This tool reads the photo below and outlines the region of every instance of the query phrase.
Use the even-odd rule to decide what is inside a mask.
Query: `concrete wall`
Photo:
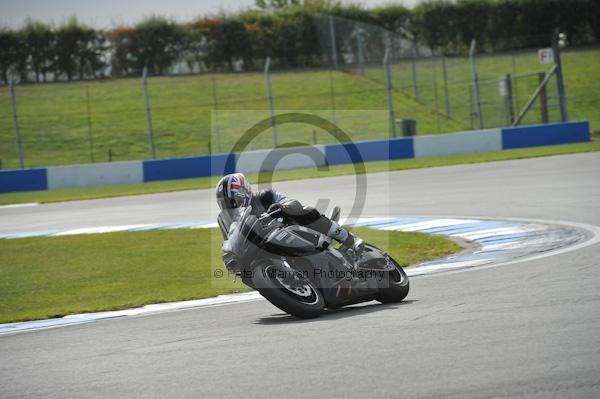
[[[72,188],[81,187],[91,187],[124,184],[139,183],[144,182],[143,177],[142,161],[131,161],[129,162],[118,162],[78,165],[50,167],[47,168],[47,181],[48,189]]]
[[[414,136],[414,157],[439,156],[457,154],[498,151],[503,150],[502,141],[502,134],[501,129],[491,129],[487,130],[463,132],[458,133],[424,136]]]
[[[76,187],[87,187],[156,181],[222,175],[236,171],[250,173],[264,170],[301,168],[362,162],[379,161],[408,158],[491,151],[538,146],[585,142],[589,141],[589,123],[584,121],[465,132],[346,143],[244,152],[239,154],[222,154],[154,160],[78,165],[32,169],[0,171],[0,193]]]
[[[249,173],[266,171],[316,167],[326,165],[325,145],[318,145],[316,146],[311,146],[288,148],[284,148],[272,150],[260,150],[243,152],[237,155],[235,171],[245,173]]]

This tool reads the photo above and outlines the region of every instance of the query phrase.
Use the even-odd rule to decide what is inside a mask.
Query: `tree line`
[[[472,38],[477,39],[479,50],[490,51],[547,46],[553,30],[557,27],[568,34],[570,45],[597,44],[600,40],[600,0],[428,0],[411,9],[393,4],[369,9],[356,5],[338,3],[333,0],[257,0],[255,8],[236,13],[204,16],[183,25],[159,16],[149,17],[133,26],[122,26],[107,30],[95,29],[72,18],[58,26],[28,20],[20,30],[0,28],[0,80],[5,84],[13,72],[23,81],[90,79],[108,77],[138,76],[146,66],[151,74],[167,74],[176,63],[187,65],[188,69],[218,71],[238,69],[249,70],[256,67],[256,62],[270,56],[276,64],[283,66],[307,66],[320,64],[325,56],[318,36],[323,33],[315,22],[315,15],[330,15],[381,27],[398,34],[413,38],[420,43],[449,55],[465,53]]]

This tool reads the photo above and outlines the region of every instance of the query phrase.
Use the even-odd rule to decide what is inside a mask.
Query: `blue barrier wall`
[[[48,188],[47,181],[47,172],[45,168],[41,168],[37,169],[9,170],[0,171],[0,193],[26,191],[45,190]]]
[[[366,141],[344,144],[332,144],[314,147],[325,154],[321,161],[330,165],[399,159],[444,154],[519,148],[570,143],[586,142],[590,140],[588,121],[538,125],[439,135],[397,138],[393,139]],[[143,173],[143,182],[223,175],[234,172],[238,155],[234,154],[218,154],[202,156],[143,161],[141,172],[135,161],[122,163],[122,167],[117,163],[77,165],[48,168],[52,177],[46,168],[0,171],[0,193],[42,190],[55,187],[80,187],[88,184],[94,186],[112,182],[131,182],[140,181]],[[262,164],[265,158],[264,150],[245,153],[256,164]],[[501,148],[498,148],[501,133]],[[90,177],[85,177],[83,169]],[[291,149],[280,150],[291,152]]]
[[[218,154],[220,155],[193,157],[164,159],[143,161],[143,166],[144,182],[190,178],[203,177],[233,173],[235,165],[235,154]]]
[[[590,140],[589,131],[589,124],[586,120],[582,122],[573,122],[526,126],[502,129],[502,135],[503,149],[509,149],[561,144],[583,142],[587,142]]]
[[[410,158],[414,157],[413,141],[412,137],[405,137],[396,139],[367,141],[343,144],[331,144],[325,146],[326,161],[330,165],[376,161],[395,159]]]

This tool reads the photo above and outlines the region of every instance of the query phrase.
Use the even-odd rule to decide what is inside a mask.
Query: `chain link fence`
[[[25,167],[141,159],[152,158],[154,146],[157,158],[215,153],[228,150],[248,126],[248,121],[237,118],[235,110],[257,111],[252,115],[267,117],[282,110],[301,110],[314,113],[338,125],[354,141],[402,135],[398,120],[415,120],[417,134],[432,134],[468,130],[479,127],[479,117],[484,128],[509,126],[530,98],[549,66],[538,64],[536,49],[510,53],[478,55],[474,59],[478,75],[479,106],[477,106],[471,66],[467,57],[444,57],[425,47],[417,45],[408,34],[394,34],[381,28],[336,17],[323,16],[314,18],[322,52],[307,68],[290,67],[293,63],[276,60],[265,70],[265,60],[257,60],[250,71],[240,65],[237,72],[147,77],[145,97],[143,79],[118,79],[101,81],[16,85],[14,92]],[[0,90],[0,158],[2,168],[19,168],[9,87],[3,86]],[[554,77],[520,124],[559,121],[556,83]],[[290,125],[276,130],[289,143],[328,143],[333,138],[311,128]],[[275,140],[268,134],[251,143],[255,149],[272,147]]]

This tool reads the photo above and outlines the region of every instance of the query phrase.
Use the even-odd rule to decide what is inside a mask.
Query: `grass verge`
[[[175,180],[159,182],[77,189],[68,189],[0,194],[0,205],[37,202],[45,203],[103,198],[133,195],[138,195],[186,190],[211,188],[216,184],[218,177],[213,178],[202,178]],[[378,162],[370,162],[365,164],[367,173],[371,173],[402,170],[475,163],[538,157],[585,152],[600,151],[600,142],[595,141],[587,143],[568,144],[491,152],[437,157],[430,157]],[[355,173],[353,165],[340,165],[331,167],[324,171],[313,169],[304,169],[277,171],[273,174],[273,181],[295,180],[346,175]],[[259,174],[252,174],[248,176],[253,182],[261,182]]]
[[[227,274],[218,281],[212,274],[215,267],[221,268],[220,252],[221,234],[215,229],[201,229],[118,233],[0,240],[0,263],[2,270],[0,281],[0,323],[57,317],[75,313],[122,309],[154,303],[195,299],[249,290],[238,280],[235,284]],[[407,233],[358,228],[354,232],[368,241],[385,249],[404,266],[453,253],[460,249],[457,244],[444,238],[416,233]]]

